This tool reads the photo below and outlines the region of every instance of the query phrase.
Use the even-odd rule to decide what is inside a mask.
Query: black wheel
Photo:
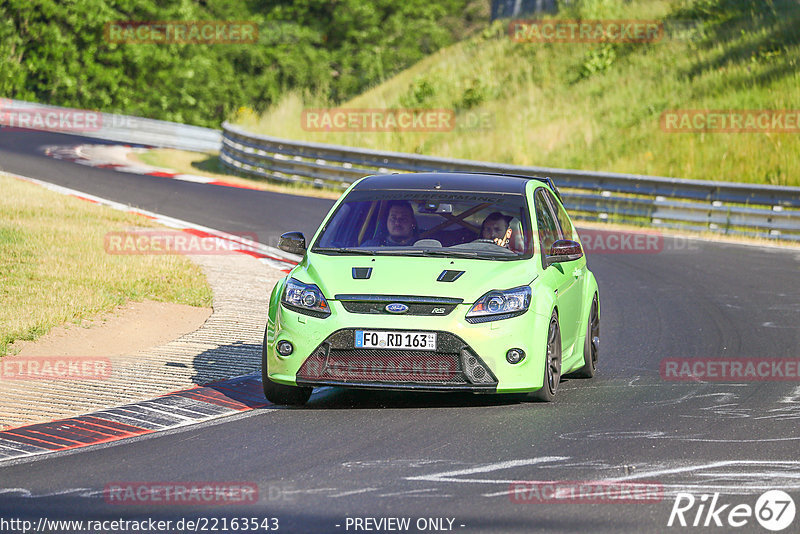
[[[268,377],[267,350],[266,331],[262,347],[262,382],[265,397],[272,403],[280,405],[304,405],[308,400],[313,390],[311,387],[302,387],[279,384],[272,382]]]
[[[586,337],[584,345],[584,366],[573,373],[573,376],[580,378],[592,378],[595,374],[598,362],[600,325],[598,298],[596,294],[593,299],[587,324],[587,328]]]
[[[541,401],[548,402],[553,400],[557,392],[559,386],[561,375],[561,358],[562,346],[557,313],[554,310],[550,322],[548,332],[546,356],[544,364],[544,379],[542,388],[533,393],[533,398]]]

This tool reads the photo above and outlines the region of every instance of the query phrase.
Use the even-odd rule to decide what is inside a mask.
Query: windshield
[[[481,259],[512,260],[531,256],[532,246],[527,204],[522,194],[507,194],[443,192],[353,191],[339,206],[320,234],[311,251],[326,254],[369,254],[470,257]]]

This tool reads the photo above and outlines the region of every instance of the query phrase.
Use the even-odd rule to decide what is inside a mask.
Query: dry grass
[[[207,307],[211,306],[212,294],[201,269],[185,257],[166,255],[110,255],[104,251],[104,236],[107,232],[154,225],[145,218],[56,193],[11,177],[0,175],[0,269],[0,357],[6,353],[9,344],[16,340],[34,340],[54,326],[88,319],[121,305],[130,300],[141,301],[145,299]]]

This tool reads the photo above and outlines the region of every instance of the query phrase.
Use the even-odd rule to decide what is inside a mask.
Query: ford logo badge
[[[405,305],[401,303],[392,303],[385,306],[385,310],[390,313],[394,313],[398,314],[401,313],[405,313],[409,308]]]

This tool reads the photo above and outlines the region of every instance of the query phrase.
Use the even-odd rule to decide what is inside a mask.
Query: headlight
[[[466,320],[471,323],[477,323],[510,318],[523,314],[528,308],[530,304],[532,292],[530,286],[523,286],[502,291],[494,290],[487,293],[475,302],[466,315]]]
[[[291,277],[286,284],[281,299],[282,304],[286,307],[294,311],[321,318],[329,316],[331,312],[326,300],[319,288],[313,284],[305,284]]]

